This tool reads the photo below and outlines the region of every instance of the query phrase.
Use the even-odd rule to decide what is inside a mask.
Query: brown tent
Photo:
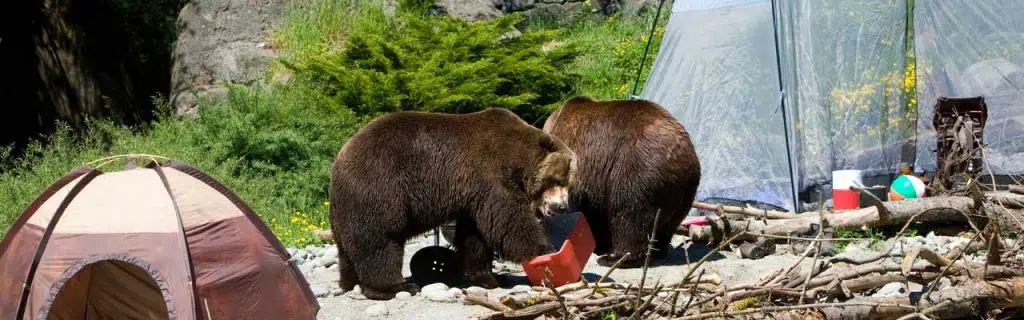
[[[279,241],[247,205],[218,181],[188,165],[172,160],[162,164],[151,163],[143,168],[130,165],[126,170],[106,173],[92,167],[81,167],[61,178],[31,203],[0,243],[0,320],[17,319],[314,319],[319,306],[304,277],[289,260],[289,255]]]

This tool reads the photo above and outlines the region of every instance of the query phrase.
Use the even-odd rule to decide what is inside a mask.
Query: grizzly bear
[[[654,102],[643,100],[616,100],[599,102],[589,97],[581,96],[569,99],[546,119],[543,129],[565,143],[574,153],[578,162],[576,170],[577,183],[570,192],[570,210],[581,211],[592,228],[596,245],[595,254],[602,255],[598,260],[600,265],[610,266],[628,252],[629,256],[620,263],[621,268],[640,267],[645,259],[649,239],[654,231],[655,244],[652,258],[659,259],[665,257],[669,250],[673,233],[688,213],[694,200],[701,176],[700,164],[687,130],[664,108]]]
[[[500,285],[491,268],[494,251],[507,260],[520,262],[533,257],[554,252],[539,222],[541,218],[564,212],[568,207],[568,191],[572,183],[573,154],[559,140],[528,124],[508,109],[490,108],[473,113],[457,114],[406,111],[390,113],[370,121],[343,145],[332,165],[329,215],[333,236],[339,251],[340,286],[346,292],[359,284],[365,297],[376,300],[388,300],[401,290],[417,295],[419,287],[405,280],[401,274],[405,241],[449,221],[456,221],[455,247],[461,268],[473,284],[490,289]]]

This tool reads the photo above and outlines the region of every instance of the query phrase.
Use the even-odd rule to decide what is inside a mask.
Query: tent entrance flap
[[[110,319],[173,319],[168,306],[169,296],[165,291],[166,286],[156,270],[127,261],[116,259],[105,259],[93,262],[81,263],[67,270],[53,286],[43,306],[43,310],[38,315],[39,320],[85,319],[89,320]]]

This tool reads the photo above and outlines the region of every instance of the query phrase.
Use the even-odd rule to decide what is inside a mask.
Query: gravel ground
[[[482,307],[463,304],[461,298],[466,290],[477,290],[495,298],[528,290],[526,277],[519,265],[508,263],[495,263],[495,272],[508,275],[517,286],[487,290],[477,287],[449,288],[441,283],[423,287],[421,293],[414,296],[401,295],[389,301],[376,301],[367,299],[359,293],[359,289],[343,293],[338,286],[337,251],[333,245],[299,249],[291,248],[293,259],[308,280],[321,305],[318,319],[466,319],[474,315],[490,311]],[[769,272],[792,265],[799,257],[788,253],[785,246],[779,245],[775,254],[758,260],[742,259],[737,252],[722,252],[712,256],[702,267],[709,273],[717,273],[722,279],[724,285],[733,286],[751,283]],[[687,271],[686,256],[682,248],[677,248],[668,259],[652,265],[649,269],[647,283],[679,281]],[[967,243],[967,238],[929,235],[901,239],[907,250],[916,244],[923,244],[941,254],[945,254],[953,247]],[[403,264],[403,276],[411,277],[408,266],[411,257],[417,250],[434,244],[433,235],[411,239],[407,244]],[[871,246],[866,242],[853,243],[847,246],[840,255],[849,256],[865,256],[890,246],[893,240],[884,244]],[[907,295],[909,291],[920,290],[920,286],[905,287],[902,283],[891,283],[872,294],[876,296]],[[642,274],[642,269],[617,269],[609,278],[614,281],[638,283]],[[596,264],[596,256],[592,256],[584,272],[584,277],[594,282],[609,269]],[[695,243],[688,248],[690,262],[695,262],[705,255],[710,249]],[[969,255],[966,259],[980,262],[985,260],[983,255]],[[683,238],[677,236],[672,243],[677,246],[683,242]],[[1007,240],[1007,245],[1017,245],[1011,240]],[[811,259],[805,259],[804,266],[809,265]],[[443,238],[440,244],[445,245]],[[897,246],[896,251],[902,250]]]

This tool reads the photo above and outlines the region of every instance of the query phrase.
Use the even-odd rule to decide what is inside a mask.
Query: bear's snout
[[[542,214],[547,217],[553,216],[553,215],[565,213],[569,210],[568,193],[568,189],[565,187],[553,187],[546,190],[543,194]]]

